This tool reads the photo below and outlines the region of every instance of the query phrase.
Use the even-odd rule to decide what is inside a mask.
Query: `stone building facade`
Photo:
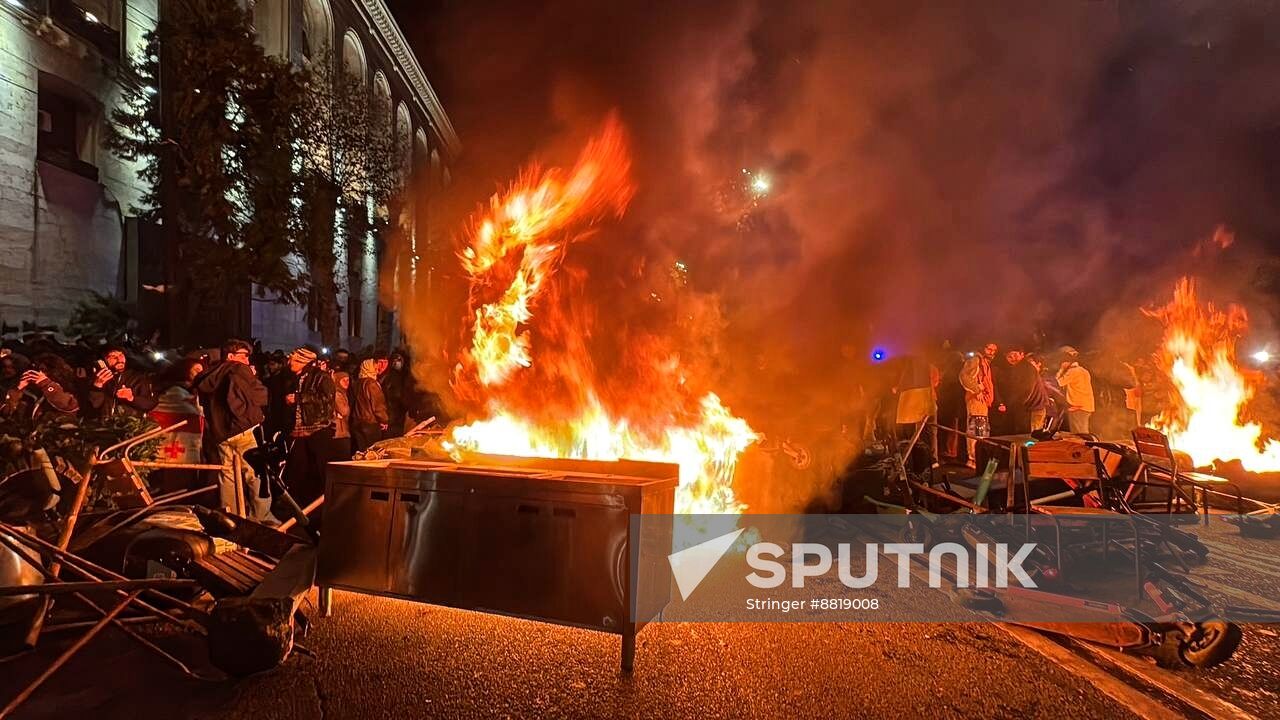
[[[157,23],[159,0],[1,0],[0,5],[0,320],[7,326],[61,326],[77,302],[92,292],[123,295],[132,267],[136,269],[136,227],[128,220],[130,209],[145,191],[138,178],[138,168],[115,157],[104,145],[106,121],[130,83],[136,83],[123,60],[143,47],[143,38]]]
[[[398,343],[397,323],[389,305],[380,302],[413,285],[418,243],[436,231],[430,227],[428,209],[432,195],[448,184],[448,167],[459,148],[458,139],[442,106],[383,0],[251,0],[256,29],[265,51],[301,63],[327,53],[362,80],[370,93],[370,100],[387,113],[403,147],[410,149],[403,161],[405,172],[420,177],[396,221],[401,225],[406,242],[397,248],[376,247],[372,237],[338,239],[339,276],[346,281],[340,296],[344,342],[351,348]],[[269,347],[284,347],[308,342],[319,344],[319,334],[307,323],[306,308],[276,304],[267,299],[254,299],[252,311],[253,333]]]
[[[156,299],[146,277],[157,274],[157,228],[141,226],[129,216],[146,189],[137,175],[140,168],[116,158],[104,145],[106,121],[134,79],[124,59],[143,51],[145,34],[155,27],[164,9],[164,0],[0,0],[0,321],[9,326],[62,326],[77,303],[94,292],[116,295],[134,308]],[[412,282],[417,239],[429,233],[427,208],[432,194],[448,184],[448,164],[458,151],[458,140],[441,105],[383,0],[247,0],[260,41],[266,51],[300,63],[325,53],[364,80],[372,102],[383,106],[408,151],[403,163],[423,178],[396,218],[407,241],[397,248],[377,247],[373,238],[336,239],[344,285],[342,294],[344,342],[353,347],[397,342],[394,314],[381,302]],[[251,333],[270,348],[319,341],[302,308],[255,298],[250,304]]]

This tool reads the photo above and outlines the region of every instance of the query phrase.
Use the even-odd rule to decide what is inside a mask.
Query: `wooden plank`
[[[1092,448],[1079,443],[1063,441],[1046,441],[1027,447],[1025,452],[1029,462],[1041,462],[1045,461],[1064,462],[1093,462],[1094,456]]]
[[[220,556],[224,562],[237,568],[249,576],[259,580],[271,570],[272,566],[261,563],[255,560],[245,553],[238,551],[233,551],[220,554]]]
[[[200,558],[195,560],[193,564],[196,569],[197,578],[214,596],[229,594],[245,594],[252,590],[252,584],[248,583],[244,578],[230,573],[223,567],[221,563],[213,562],[206,558]]]
[[[1027,473],[1029,478],[1070,479],[1095,480],[1099,478],[1096,466],[1092,463],[1037,462],[1036,462],[1028,465]]]

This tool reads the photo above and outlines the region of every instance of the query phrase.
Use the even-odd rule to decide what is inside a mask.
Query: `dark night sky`
[[[530,156],[561,163],[610,109],[616,109],[632,134],[639,193],[628,216],[581,256],[604,294],[625,287],[646,298],[652,273],[635,274],[636,263],[665,267],[676,257],[689,262],[692,288],[716,303],[733,346],[813,358],[805,370],[816,370],[843,345],[907,348],[947,337],[1025,342],[1039,326],[1053,343],[1118,344],[1139,304],[1164,300],[1177,276],[1194,270],[1218,299],[1248,302],[1257,326],[1269,327],[1271,308],[1250,283],[1280,236],[1280,43],[1280,4],[1247,0],[1064,0],[1053,3],[891,0],[861,2],[494,0],[390,0],[465,145],[444,215],[453,223],[511,177]],[[744,207],[733,184],[744,168],[768,170],[776,188],[758,207]],[[1193,257],[1191,250],[1221,224],[1235,233],[1236,243],[1223,254]]]

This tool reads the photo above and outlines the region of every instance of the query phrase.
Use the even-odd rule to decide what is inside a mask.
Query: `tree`
[[[354,239],[366,237],[371,229],[368,207],[382,207],[399,190],[403,176],[400,168],[409,148],[392,132],[390,114],[372,100],[363,80],[338,67],[333,57],[326,54],[314,60],[308,69],[307,105],[297,146],[300,187],[297,222],[298,252],[307,265],[312,299],[310,311],[326,345],[340,342],[340,308],[337,298],[345,280],[338,275],[337,250],[339,239],[344,243],[349,263],[348,280],[357,269]]]
[[[297,135],[305,79],[286,62],[268,56],[256,42],[251,17],[235,0],[166,0],[165,18],[147,39],[145,54],[133,67],[140,83],[127,93],[126,102],[113,112],[107,146],[124,159],[143,162],[142,176],[151,186],[135,213],[168,226],[167,293],[170,309],[170,342],[209,341],[242,328],[220,326],[246,300],[251,284],[285,302],[298,302],[306,293],[306,278],[292,271],[289,260],[294,244],[290,232],[290,199],[296,192],[291,139]]]

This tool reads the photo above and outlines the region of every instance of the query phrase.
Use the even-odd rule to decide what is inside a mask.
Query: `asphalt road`
[[[628,677],[618,672],[618,637],[527,621],[337,592],[334,617],[318,621],[306,642],[315,657],[296,655],[278,670],[245,680],[208,683],[189,680],[112,631],[67,666],[14,716],[18,718],[244,718],[282,720],[409,718],[842,717],[1126,718],[1132,715],[1093,687],[989,625],[803,623],[775,624],[664,623],[649,626],[640,634],[635,673]],[[70,639],[44,643],[38,653],[0,665],[0,692],[6,701]],[[162,639],[190,658],[193,644],[179,637]]]

